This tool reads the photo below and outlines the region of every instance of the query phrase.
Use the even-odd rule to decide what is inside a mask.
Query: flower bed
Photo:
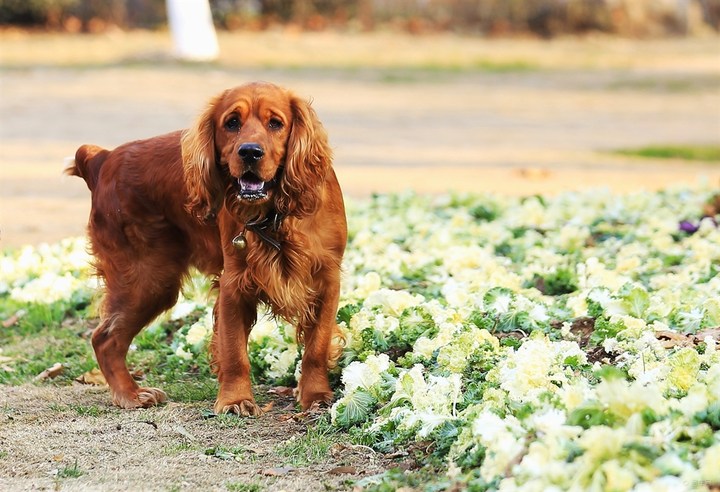
[[[699,219],[702,206],[713,194],[708,188],[621,196],[599,190],[548,197],[511,198],[475,195],[427,197],[410,194],[381,196],[348,204],[350,238],[344,264],[343,290],[338,318],[348,340],[339,369],[338,399],[331,409],[332,421],[380,451],[392,451],[412,443],[427,442],[428,458],[444,464],[446,475],[437,479],[462,483],[476,490],[703,490],[720,483],[720,389],[720,231],[712,218]],[[97,286],[89,275],[83,240],[67,240],[58,244],[6,253],[1,260],[0,298],[22,303],[87,302]],[[256,379],[288,383],[297,377],[298,350],[291,327],[263,316],[252,334],[251,353]],[[191,359],[204,350],[212,325],[207,283],[195,276],[174,310],[158,322],[186,320],[174,340],[175,358]]]

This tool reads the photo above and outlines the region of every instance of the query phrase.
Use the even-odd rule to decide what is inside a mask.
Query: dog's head
[[[252,83],[227,90],[212,99],[194,127],[184,132],[182,139],[182,153],[186,183],[188,191],[188,209],[200,218],[214,215],[224,202],[234,206],[261,206],[271,203],[280,214],[302,216],[312,213],[318,205],[326,173],[331,163],[331,155],[326,134],[314,111],[308,102],[275,85],[266,83]]]

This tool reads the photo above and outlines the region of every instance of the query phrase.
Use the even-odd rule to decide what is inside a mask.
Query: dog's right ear
[[[217,158],[214,139],[215,130],[214,115],[217,106],[224,97],[225,92],[212,99],[193,127],[183,132],[181,143],[184,175],[188,196],[186,207],[189,212],[202,220],[214,217],[222,204],[225,190],[221,173],[216,161]]]

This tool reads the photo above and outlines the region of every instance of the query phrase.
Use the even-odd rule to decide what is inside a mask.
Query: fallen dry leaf
[[[277,420],[281,422],[285,422],[291,420],[293,420],[295,418],[295,414],[290,413],[286,413],[284,414],[278,415]]]
[[[60,375],[64,370],[64,366],[60,363],[56,363],[51,367],[45,370],[39,374],[34,378],[36,381],[50,379],[54,378]]]
[[[703,207],[703,215],[705,216],[714,217],[720,213],[720,192],[711,197],[708,201]]]
[[[316,419],[325,414],[328,408],[320,401],[314,401],[311,405],[307,410],[292,414],[289,418],[285,418],[284,420],[288,420],[291,418],[298,422],[303,421],[310,419]]]
[[[697,343],[703,342],[706,337],[711,337],[716,341],[720,341],[720,327],[715,327],[717,328],[712,328],[704,330],[695,334],[694,337]]]
[[[263,413],[267,413],[271,411],[274,406],[274,402],[271,401],[262,407],[261,410]]]
[[[665,330],[660,330],[655,332],[655,336],[661,343],[664,348],[668,348],[689,346],[693,346],[694,344],[693,340],[687,336],[683,334],[671,331]]]
[[[289,387],[283,386],[278,386],[268,390],[268,393],[275,394],[279,396],[286,397],[292,397],[293,395],[294,389]]]
[[[664,348],[685,347],[693,347],[705,342],[704,341],[706,337],[710,337],[716,340],[720,340],[720,327],[707,329],[692,335],[688,335],[667,330],[660,330],[655,332],[655,336],[661,343]]]
[[[107,381],[102,373],[99,368],[95,368],[89,371],[88,371],[75,379],[78,383],[93,385],[102,386],[107,385]]]
[[[291,467],[273,467],[275,468],[264,469],[260,472],[262,475],[269,476],[285,476],[295,470]]]
[[[23,317],[24,317],[27,312],[21,309],[17,311],[12,315],[2,321],[3,328],[8,328],[14,325]]]

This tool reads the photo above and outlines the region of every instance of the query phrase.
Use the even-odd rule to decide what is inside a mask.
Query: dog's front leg
[[[301,327],[304,337],[304,350],[301,369],[301,376],[298,386],[296,396],[303,409],[307,409],[315,402],[330,404],[334,396],[328,381],[328,368],[333,367],[344,345],[344,341],[336,323],[340,287],[338,271],[326,275],[327,279],[319,290],[318,296],[314,306],[314,315],[312,319],[301,322]]]
[[[214,409],[216,413],[233,413],[243,416],[260,416],[262,412],[255,402],[251,388],[250,363],[247,348],[249,334],[257,316],[257,306],[255,302],[240,295],[237,291],[237,284],[233,285],[233,280],[224,275],[220,281],[220,291],[217,314],[217,326],[213,336],[213,355],[220,386]]]

